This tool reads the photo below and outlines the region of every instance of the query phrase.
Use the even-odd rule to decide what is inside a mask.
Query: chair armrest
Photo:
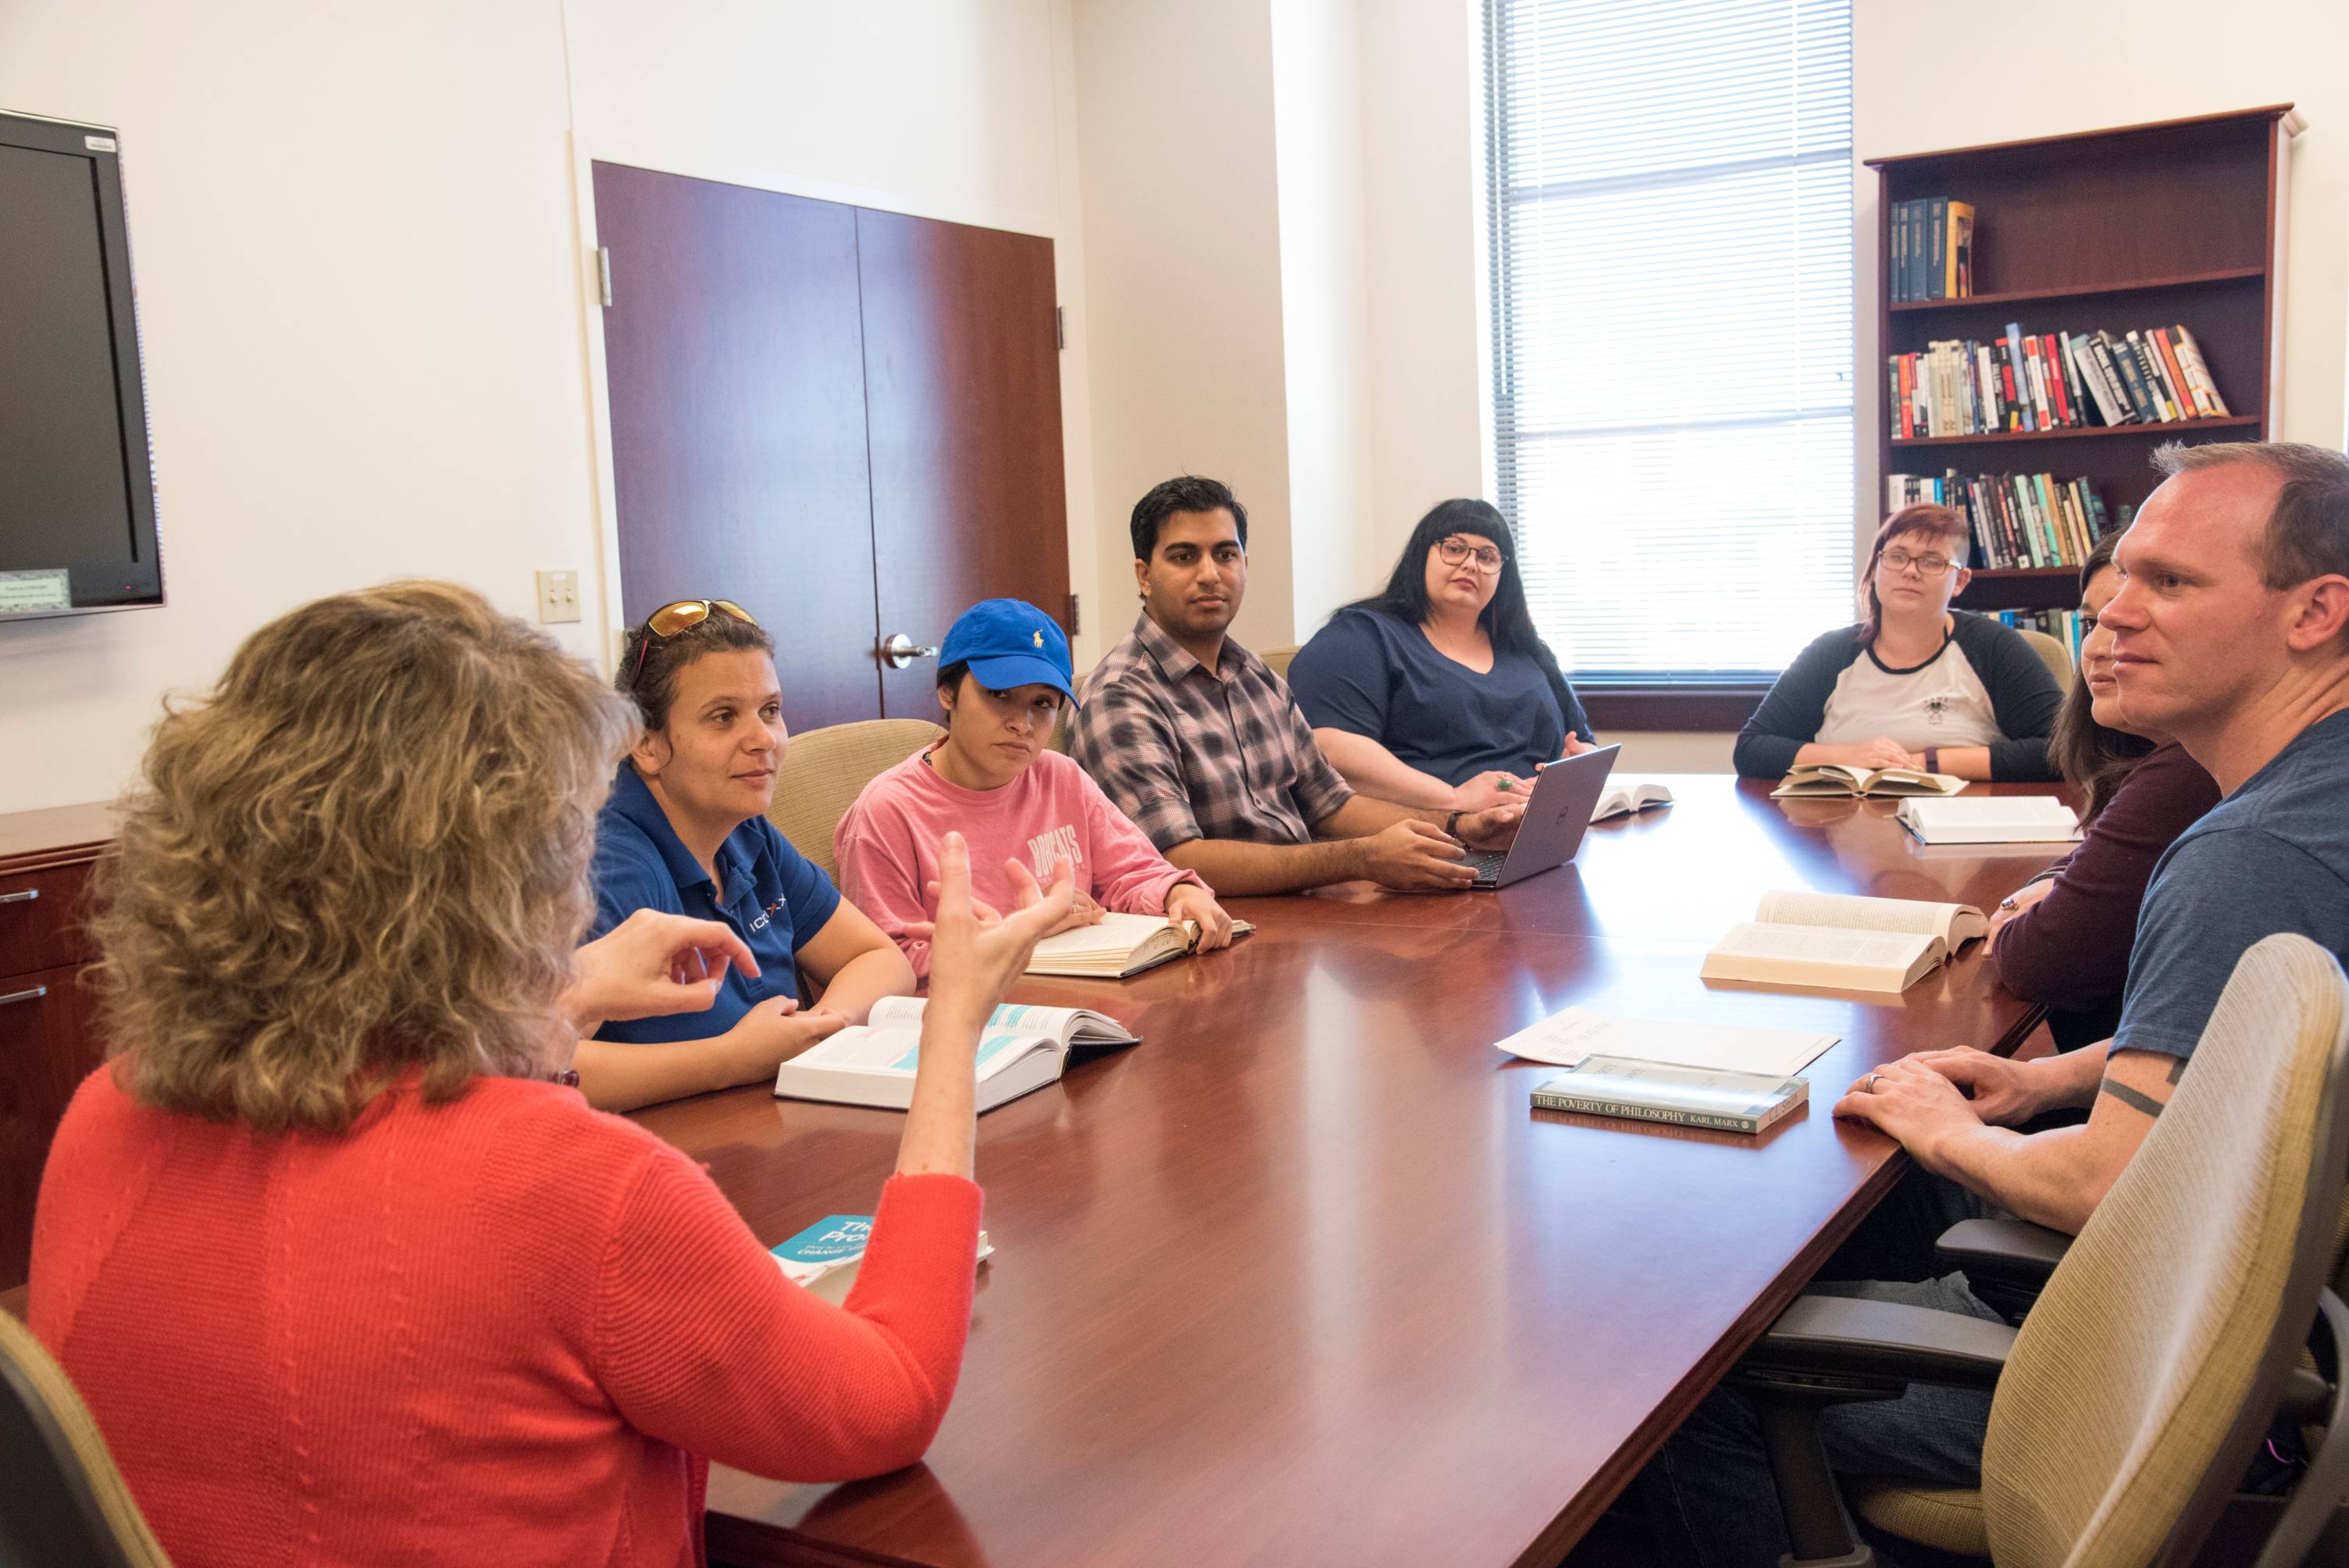
[[[2013,1342],[2015,1330],[2003,1324],[1925,1307],[1847,1297],[1806,1295],[1795,1300],[1741,1363],[1741,1370],[1832,1377],[1849,1377],[1984,1388],[1994,1387]]]
[[[2018,1219],[1975,1218],[1954,1223],[1938,1238],[1935,1246],[1937,1260],[1942,1266],[1963,1271],[1972,1282],[2037,1291],[2044,1286],[2072,1243],[2071,1236]]]

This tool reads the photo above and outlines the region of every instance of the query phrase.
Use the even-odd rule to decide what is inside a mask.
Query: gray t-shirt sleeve
[[[2145,900],[2130,959],[2122,1017],[2112,1047],[2189,1058],[2240,956],[2259,940],[2280,932],[2300,933],[2336,954],[2349,950],[2349,888],[2331,869],[2303,850],[2263,828],[2245,827],[2206,831],[2180,840],[2158,871]]]

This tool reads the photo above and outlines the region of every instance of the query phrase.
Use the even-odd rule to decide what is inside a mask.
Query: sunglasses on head
[[[703,623],[715,613],[754,626],[758,624],[754,616],[733,602],[724,599],[696,599],[672,602],[655,610],[646,620],[646,634],[640,643],[639,656],[630,682],[639,679],[653,637],[669,638]]]

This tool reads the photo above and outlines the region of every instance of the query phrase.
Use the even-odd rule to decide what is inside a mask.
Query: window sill
[[[1773,685],[1769,678],[1713,680],[1692,679],[1684,683],[1612,683],[1578,680],[1574,685],[1594,729],[1603,731],[1736,731],[1743,727]]]

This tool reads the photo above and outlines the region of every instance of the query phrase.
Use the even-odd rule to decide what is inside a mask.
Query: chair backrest
[[[2040,658],[2054,677],[2059,687],[2068,693],[2076,676],[2070,649],[2059,639],[2048,634],[2029,628],[2016,628],[2025,642]]]
[[[89,1412],[64,1373],[22,1322],[0,1309],[0,1476],[5,1476],[6,1504],[0,1508],[0,1563],[88,1563],[98,1568],[169,1568],[169,1560],[140,1514]]]
[[[1302,645],[1293,645],[1257,651],[1258,656],[1286,683],[1292,661]]]
[[[922,719],[884,719],[849,723],[803,732],[790,738],[767,818],[798,851],[836,882],[839,872],[833,852],[833,831],[858,793],[875,777],[943,735],[941,727]]]
[[[2077,1238],[2020,1330],[1994,1398],[1982,1457],[1984,1516],[2000,1568],[2146,1564],[2192,1552],[2242,1474],[2313,1320],[2317,1299],[2333,1271],[2333,1243],[2349,1165],[2349,981],[2330,954],[2300,935],[2280,934],[2259,942],[2240,961],[2168,1106]]]

